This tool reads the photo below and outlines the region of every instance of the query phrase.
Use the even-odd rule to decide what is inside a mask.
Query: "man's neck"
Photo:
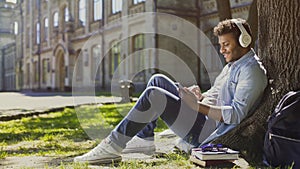
[[[251,49],[250,47],[246,47],[248,48],[243,48],[241,53],[242,55],[243,56],[247,54]]]

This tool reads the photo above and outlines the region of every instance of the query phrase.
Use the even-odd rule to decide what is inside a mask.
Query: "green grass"
[[[10,151],[1,151],[0,158],[3,158],[7,156],[41,155],[72,155],[79,154],[94,146],[110,132],[121,120],[124,116],[125,112],[129,111],[133,104],[110,105],[104,105],[99,107],[91,106],[85,106],[74,109],[66,108],[65,111],[52,113],[35,117],[21,118],[23,119],[5,122],[1,122],[0,127],[0,148],[5,150],[5,147],[9,147]],[[157,131],[166,128],[163,122],[159,119]],[[93,133],[102,133],[103,136],[93,135]],[[91,138],[96,138],[96,140],[91,140]]]
[[[18,120],[14,120],[0,123],[0,159],[13,156],[47,156],[64,159],[73,157],[85,153],[97,145],[123,118],[135,103],[133,103],[113,105],[115,104],[97,106],[86,106],[76,107],[75,109],[67,108],[60,112],[55,112],[32,117],[23,118]],[[175,154],[171,154],[161,158],[161,161],[151,162],[139,161],[135,160],[123,162],[117,165],[117,168],[152,168],[155,166],[168,166],[170,161],[174,161],[173,165],[178,166],[183,165],[187,167],[192,165],[188,163],[186,157]],[[60,168],[85,168],[87,166],[68,162],[64,162],[60,164]],[[155,132],[162,131],[168,127],[159,118]],[[45,168],[49,168],[47,165]]]

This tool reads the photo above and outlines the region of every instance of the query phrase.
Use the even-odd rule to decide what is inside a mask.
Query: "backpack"
[[[300,91],[294,92],[292,91],[285,94],[279,102],[274,111],[269,117],[267,121],[268,126],[264,141],[264,163],[270,166],[277,167],[279,166],[283,168],[289,166],[293,166],[293,168],[300,168]]]

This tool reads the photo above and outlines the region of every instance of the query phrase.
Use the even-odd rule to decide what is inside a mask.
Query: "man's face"
[[[232,33],[228,33],[223,35],[218,36],[220,47],[220,53],[223,54],[225,59],[227,63],[235,61],[242,57],[244,53],[242,51],[243,49],[238,43],[234,37]]]

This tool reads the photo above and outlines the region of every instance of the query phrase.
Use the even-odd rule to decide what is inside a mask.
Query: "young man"
[[[227,63],[220,74],[216,79],[214,85],[206,92],[202,94],[199,87],[194,85],[188,88],[178,86],[166,76],[158,74],[153,76],[149,81],[145,90],[141,95],[134,107],[130,110],[128,114],[110,134],[110,135],[91,151],[74,159],[75,162],[104,163],[121,160],[120,152],[128,151],[154,151],[154,131],[156,119],[160,117],[178,136],[182,138],[183,142],[194,147],[211,141],[227,132],[238,125],[242,120],[253,112],[256,108],[267,84],[266,72],[259,61],[256,55],[250,46],[251,42],[251,34],[249,25],[243,19],[233,19],[220,22],[214,29],[215,35],[219,37],[220,51],[224,56]],[[208,121],[213,121],[215,125],[206,125]],[[205,130],[209,130],[208,135]],[[206,137],[202,137],[204,132]]]

